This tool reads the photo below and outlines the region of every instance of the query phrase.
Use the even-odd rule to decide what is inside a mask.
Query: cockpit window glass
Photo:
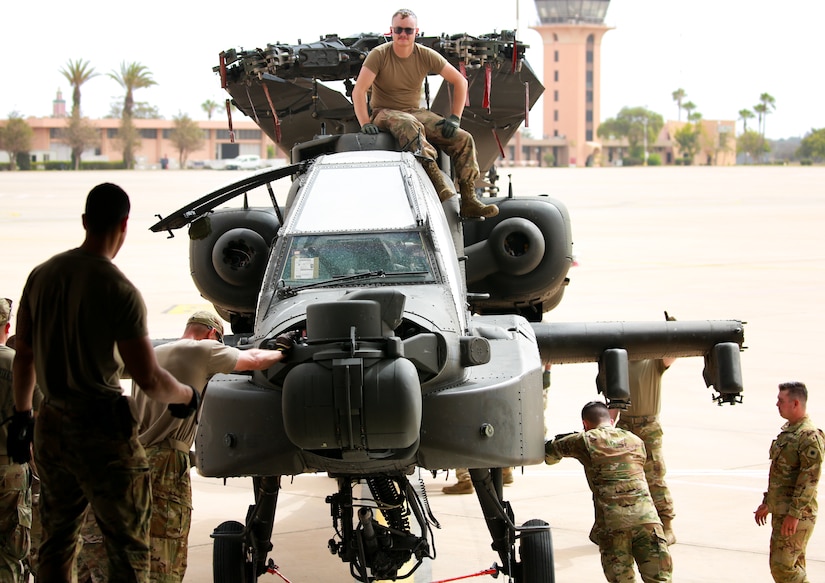
[[[296,287],[371,272],[384,272],[379,282],[373,279],[363,280],[369,284],[383,283],[394,285],[402,283],[429,283],[434,281],[434,273],[430,256],[418,231],[347,234],[301,235],[292,236],[280,277],[284,285]]]
[[[325,232],[346,230],[350,232],[375,228],[377,224],[388,229],[414,228],[415,218],[408,199],[400,167],[396,165],[372,167],[366,172],[364,167],[351,166],[327,167],[316,173],[307,187],[311,190],[302,199],[299,211],[288,228],[292,232]]]

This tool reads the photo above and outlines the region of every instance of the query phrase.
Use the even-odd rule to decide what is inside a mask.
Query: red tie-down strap
[[[221,88],[226,89],[227,85],[226,74],[226,69],[225,52],[219,52],[219,67],[221,84]]]
[[[500,154],[502,158],[506,158],[502,143],[501,142],[497,132],[495,128],[492,129],[492,130],[494,138],[499,149]]]
[[[227,98],[225,102],[227,115],[228,119],[230,140],[230,143],[235,143],[235,138],[232,121],[231,110],[231,106],[230,99]]]
[[[464,78],[467,79],[466,66],[463,60],[459,64],[459,71]],[[466,96],[465,103],[465,107],[469,107],[470,105],[470,100],[469,91],[468,89]]]
[[[271,99],[270,93],[267,85],[264,82],[263,86],[265,95],[267,99],[271,112],[272,112],[275,130],[276,139],[276,143],[281,143],[281,134],[280,121]]]
[[[490,99],[491,85],[492,71],[491,64],[487,63],[485,66],[485,78],[484,95],[482,105],[482,107],[487,109],[488,113],[490,113]]]

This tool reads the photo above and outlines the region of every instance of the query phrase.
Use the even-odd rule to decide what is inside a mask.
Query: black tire
[[[517,583],[555,583],[553,548],[551,531],[549,529],[533,534],[522,533],[520,540],[521,576]],[[524,523],[524,527],[549,526],[547,522],[537,519],[532,519]]]
[[[254,583],[255,578],[251,576],[252,566],[246,560],[243,540],[239,537],[215,537],[213,545],[213,583]],[[244,525],[236,521],[227,521],[222,523],[215,529],[215,533],[228,533],[237,534],[243,531]]]

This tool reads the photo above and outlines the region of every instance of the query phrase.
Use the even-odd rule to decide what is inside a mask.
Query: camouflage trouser
[[[108,571],[108,560],[104,543],[104,539],[90,506],[86,508],[83,517],[83,522],[80,533],[82,543],[77,558],[77,567],[78,583],[105,583],[109,582]]]
[[[407,112],[389,109],[378,109],[372,113],[372,122],[380,128],[388,131],[397,139],[402,150],[422,154],[428,158],[437,161],[436,147],[447,153],[451,159],[458,182],[475,183],[479,175],[475,144],[471,134],[459,128],[452,138],[444,138],[441,132],[442,126],[435,125],[445,118],[425,109],[418,109]]]
[[[155,583],[181,583],[187,567],[188,538],[190,529],[192,508],[192,498],[188,447],[186,452],[164,447],[155,446],[147,448],[152,474],[151,561],[151,569],[150,580]]]
[[[181,583],[187,567],[188,537],[190,529],[192,504],[191,499],[190,463],[188,452],[154,446],[145,448],[151,469],[152,507],[150,526],[150,581],[154,583]],[[103,537],[92,513],[88,511],[81,532],[83,544],[78,561],[78,583],[104,583],[109,582],[106,555],[103,543]]]
[[[769,560],[771,573],[776,583],[809,583],[806,573],[806,546],[815,526],[815,519],[800,518],[795,534],[787,536],[781,534],[781,529],[785,516],[772,514],[772,532],[770,542],[770,549]]]
[[[607,581],[611,583],[635,583],[634,561],[637,567],[644,583],[667,582],[672,581],[672,561],[661,524],[645,524],[626,530],[605,532],[602,536],[600,546],[601,562]]]
[[[24,562],[28,556],[30,548],[31,510],[31,474],[28,464],[0,464],[0,581],[14,583],[23,582]]]
[[[45,581],[70,581],[84,510],[90,504],[103,533],[109,564],[110,580],[129,583],[149,581],[149,546],[150,480],[148,462],[144,451],[137,439],[137,421],[131,400],[121,396],[115,403],[101,404],[91,403],[84,407],[59,408],[48,402],[42,409],[35,425],[35,457],[41,481],[41,517],[44,535],[39,558],[39,577]]]
[[[666,468],[663,452],[663,430],[658,420],[653,417],[635,418],[620,417],[616,427],[628,430],[642,439],[645,445],[647,456],[644,468],[646,478],[658,515],[662,521],[673,519],[675,515],[673,499],[665,480]]]

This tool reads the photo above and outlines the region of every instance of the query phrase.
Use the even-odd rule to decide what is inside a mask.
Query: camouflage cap
[[[215,329],[222,338],[224,334],[224,330],[222,320],[215,314],[208,311],[197,311],[191,315],[187,322],[187,325],[194,323],[201,324]]]
[[[4,325],[10,321],[11,314],[12,300],[5,298],[0,298],[0,325]]]

